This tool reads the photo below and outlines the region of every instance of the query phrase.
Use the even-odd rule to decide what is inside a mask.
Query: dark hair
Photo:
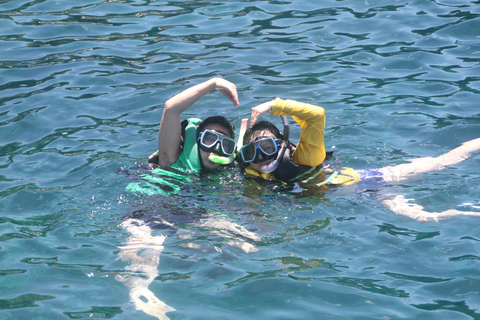
[[[283,134],[281,134],[279,130],[272,122],[266,121],[259,121],[254,124],[251,128],[247,129],[244,136],[243,145],[247,144],[253,140],[259,137],[258,134],[263,131],[268,131],[274,135],[276,139],[280,139],[283,140]]]
[[[210,116],[212,117],[208,117],[201,122],[199,123],[197,131],[198,133],[199,134],[204,131],[206,126],[213,123],[215,124],[219,124],[225,127],[232,138],[235,138],[235,134],[234,132],[235,128],[233,124],[228,121],[225,117],[221,116]]]

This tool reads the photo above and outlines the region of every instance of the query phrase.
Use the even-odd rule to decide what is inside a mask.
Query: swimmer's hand
[[[260,116],[268,112],[271,112],[273,105],[273,104],[275,100],[271,100],[273,101],[266,102],[257,106],[253,108],[252,109],[250,125],[251,128],[253,126]]]
[[[224,79],[220,78],[215,78],[211,80],[213,80],[215,84],[216,89],[217,89],[225,96],[230,100],[231,100],[236,108],[239,104],[239,100],[236,85]]]

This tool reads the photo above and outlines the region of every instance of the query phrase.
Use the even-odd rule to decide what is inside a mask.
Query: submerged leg
[[[151,236],[151,229],[143,221],[135,219],[127,219],[120,225],[132,234],[126,244],[122,246],[119,255],[119,259],[131,263],[125,267],[130,272],[124,275],[117,275],[116,280],[124,283],[130,290],[130,299],[134,304],[136,309],[140,310],[161,320],[166,320],[170,319],[164,313],[175,310],[157,298],[148,288],[158,274],[157,270],[159,263],[160,255],[164,248],[162,245],[166,237],[164,236]]]
[[[478,138],[467,142],[445,154],[435,158],[430,157],[414,159],[409,163],[388,167],[382,168],[379,170],[383,173],[385,181],[403,181],[425,172],[442,170],[452,165],[456,164],[465,160],[480,152],[480,138]]]
[[[404,215],[420,221],[437,221],[448,218],[455,215],[465,215],[480,216],[480,212],[462,211],[452,209],[442,212],[428,212],[424,210],[422,206],[412,203],[408,202],[412,199],[407,199],[402,195],[398,195],[392,200],[384,200],[383,203],[386,207],[397,214]]]

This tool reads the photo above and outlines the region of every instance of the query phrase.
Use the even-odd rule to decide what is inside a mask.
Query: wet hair
[[[235,134],[234,132],[235,128],[233,124],[228,121],[225,117],[221,116],[210,116],[212,117],[208,117],[201,122],[199,124],[197,129],[198,135],[205,130],[205,127],[210,124],[219,124],[226,128],[228,132],[232,138],[235,138]]]
[[[262,132],[264,131],[268,131],[273,134],[276,139],[280,139],[283,140],[283,134],[281,134],[279,130],[272,122],[266,121],[260,121],[258,122],[257,122],[250,128],[245,132],[244,138],[243,145],[245,145],[259,137],[260,137]]]

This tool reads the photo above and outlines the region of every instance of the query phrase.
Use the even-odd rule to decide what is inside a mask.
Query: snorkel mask
[[[273,138],[269,137],[262,138],[243,147],[240,151],[242,158],[245,163],[251,163],[249,162],[257,163],[266,162],[267,160],[275,158],[276,159],[271,162],[259,165],[259,170],[261,174],[270,173],[276,170],[283,158],[288,145],[289,131],[289,124],[286,116],[281,116],[284,128],[284,136],[283,140],[274,140]]]
[[[227,164],[232,163],[235,157],[236,145],[236,141],[224,134],[213,130],[205,129],[207,130],[202,131],[199,138],[199,145],[202,150],[206,152],[213,153],[209,156],[209,160],[215,163],[223,164]]]

